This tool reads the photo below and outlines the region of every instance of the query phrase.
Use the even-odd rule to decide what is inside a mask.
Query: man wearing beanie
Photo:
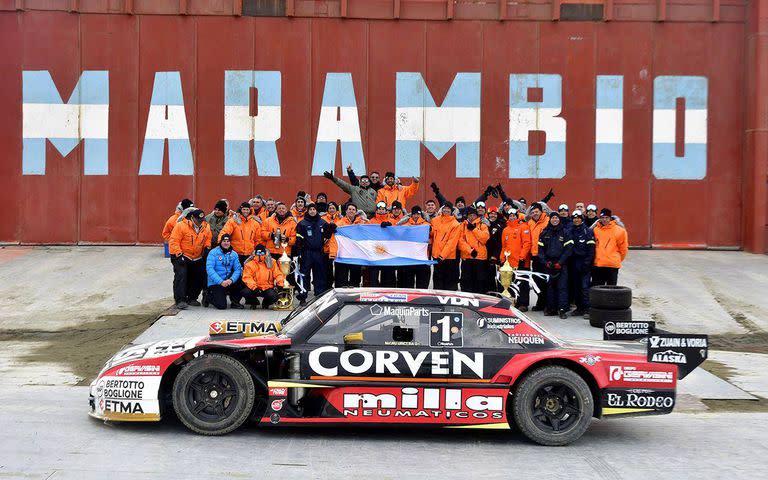
[[[227,203],[223,198],[222,200],[217,201],[212,212],[208,214],[205,218],[211,229],[212,235],[212,247],[216,247],[219,243],[218,239],[221,232],[228,220],[227,214],[229,209]]]
[[[549,224],[541,233],[537,242],[539,259],[544,265],[545,271],[549,276],[546,299],[546,306],[545,315],[550,316],[559,315],[563,319],[567,318],[567,313],[570,308],[568,293],[568,271],[567,262],[572,253],[573,243],[569,229],[565,226],[557,212],[551,212],[549,218]]]
[[[255,310],[259,305],[259,298],[262,298],[261,305],[264,310],[278,300],[278,293],[275,287],[283,287],[285,278],[278,264],[272,257],[263,244],[257,244],[253,254],[244,264],[242,278],[244,284],[239,293],[231,296],[232,308],[241,308],[240,303],[241,296],[245,298],[245,303]]]
[[[489,238],[488,227],[480,219],[477,211],[473,205],[467,209],[467,219],[461,225],[458,247],[461,253],[461,290],[467,292],[482,293],[486,285],[487,265],[487,251],[486,244]]]
[[[546,269],[538,256],[539,246],[538,248],[539,236],[549,223],[549,216],[544,214],[542,205],[538,203],[533,203],[529,208],[530,220],[528,220],[529,229],[531,237],[531,251],[532,263],[531,267],[534,272],[546,273]],[[544,310],[546,302],[548,283],[538,277],[533,278],[539,290],[536,303],[532,310],[537,311]]]
[[[360,185],[352,185],[335,176],[329,171],[325,171],[323,175],[337,185],[341,190],[351,196],[350,201],[369,216],[375,215],[375,208],[377,191],[371,187],[367,177],[361,177]]]
[[[310,287],[310,275],[314,286],[315,296],[319,296],[327,290],[328,276],[323,248],[325,243],[335,230],[335,225],[330,226],[319,216],[317,208],[313,202],[307,206],[305,218],[300,221],[296,229],[296,246],[295,251],[299,254],[300,280],[304,290],[297,295],[301,305],[305,305]]]
[[[389,208],[394,201],[399,201],[402,207],[405,208],[409,199],[415,195],[418,189],[419,184],[419,180],[416,176],[412,178],[412,183],[406,187],[400,185],[396,185],[394,172],[387,172],[385,175],[385,185],[377,193],[376,201],[379,202],[384,201]]]
[[[260,225],[251,214],[251,204],[247,201],[241,204],[236,214],[229,219],[219,234],[219,240],[223,234],[230,234],[232,247],[238,255],[242,265],[249,256],[253,253],[253,249],[260,235]]]
[[[177,205],[175,211],[166,221],[163,228],[162,233],[162,237],[165,244],[168,244],[170,237],[172,231],[177,222],[177,221],[184,211],[194,206],[193,202],[190,199],[186,198],[180,201]]]
[[[600,211],[598,223],[593,230],[595,241],[595,259],[592,277],[592,285],[616,285],[619,269],[628,252],[628,238],[627,231],[617,224],[610,209],[604,208]]]
[[[227,309],[227,295],[231,298],[238,298],[236,289],[243,286],[237,281],[241,278],[242,268],[237,254],[232,248],[230,234],[223,234],[217,247],[213,248],[209,253],[206,260],[207,282],[207,293],[203,295],[203,306],[207,307],[209,303],[219,310]],[[233,301],[232,308],[241,308],[240,304]]]
[[[593,233],[584,222],[584,213],[580,210],[575,210],[572,215],[572,220],[570,231],[574,243],[572,256],[569,260],[569,290],[576,307],[571,315],[576,316],[584,315],[588,319],[589,301],[589,291],[595,252],[595,242]]]
[[[186,217],[180,217],[173,229],[169,242],[169,249],[174,270],[173,291],[177,308],[184,309],[189,305],[201,306],[197,299],[206,283],[206,277],[204,255],[211,245],[211,231],[204,219],[205,215],[202,210],[196,209],[188,213]]]

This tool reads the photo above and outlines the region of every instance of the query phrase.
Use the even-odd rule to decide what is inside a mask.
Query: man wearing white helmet
[[[586,215],[584,219],[584,223],[590,228],[598,221],[597,206],[594,204],[589,204],[586,208]]]

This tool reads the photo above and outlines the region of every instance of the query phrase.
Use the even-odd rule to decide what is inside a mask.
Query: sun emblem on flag
[[[387,254],[388,252],[385,245],[381,243],[379,243],[375,245],[375,252],[380,255]]]

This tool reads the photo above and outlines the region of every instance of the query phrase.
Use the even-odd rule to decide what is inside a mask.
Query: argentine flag
[[[377,224],[364,225],[352,225],[339,227],[334,235],[338,246],[336,262],[369,266],[402,266],[431,264],[436,263],[428,259],[427,252],[429,237],[429,225],[407,226],[394,226],[383,228]]]

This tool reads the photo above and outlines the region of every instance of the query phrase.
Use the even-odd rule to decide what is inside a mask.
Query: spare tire
[[[606,309],[591,307],[590,310],[590,316],[589,321],[591,326],[598,328],[603,328],[606,322],[612,321],[613,322],[628,322],[632,320],[632,316],[631,309],[629,308],[619,310],[613,309]]]
[[[630,308],[632,301],[632,292],[629,287],[621,286],[602,285],[600,286],[594,286],[590,288],[589,293],[590,306],[605,309],[612,309],[617,310]]]

